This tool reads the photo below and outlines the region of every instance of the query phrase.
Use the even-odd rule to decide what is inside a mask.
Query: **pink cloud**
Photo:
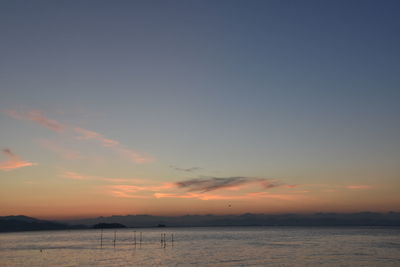
[[[81,128],[76,127],[75,129],[74,127],[74,131],[81,135],[76,138],[83,140],[88,140],[92,139],[97,141],[101,143],[100,144],[106,147],[114,147],[120,144],[118,143],[120,142],[110,139],[106,138],[101,134],[96,132]]]
[[[146,155],[142,153],[139,153],[135,151],[128,149],[127,149],[123,147],[119,146],[114,149],[120,154],[124,156],[132,161],[140,164],[144,163],[148,163],[154,161],[154,158],[150,156]]]
[[[13,153],[10,149],[6,148],[2,150],[3,154],[9,159],[3,162],[0,162],[0,170],[7,171],[8,171],[24,167],[32,166],[36,164],[34,163],[22,160],[19,156]]]
[[[165,184],[157,185],[139,185],[141,186],[133,185],[114,185],[110,186],[110,188],[126,192],[131,192],[146,191],[150,191],[154,192],[158,191],[167,190],[175,187],[174,186],[174,185],[170,183],[163,183]]]
[[[123,198],[152,198],[154,193],[157,194],[166,190],[169,190],[175,187],[175,185],[171,183],[164,183],[160,184],[150,183],[150,185],[147,181],[144,180],[135,182],[140,185],[132,185],[126,184],[112,185],[103,187],[103,193],[116,197]]]
[[[121,192],[130,193],[136,193],[136,192],[145,190],[145,188],[140,186],[130,185],[115,185],[110,187]]]
[[[192,193],[187,193],[182,194],[170,193],[155,193],[153,197],[160,198],[178,198],[189,199],[212,200],[243,200],[248,199],[246,200],[259,199],[276,199],[294,201],[304,197],[302,195],[282,194],[272,194],[265,192],[259,192],[249,193],[241,195],[224,195],[220,194],[200,193]]]
[[[14,110],[7,110],[6,113],[10,116],[16,119],[30,120],[40,125],[50,129],[54,131],[59,132],[63,131],[66,127],[66,126],[55,120],[47,118],[47,117],[43,115],[41,111],[34,110],[27,112],[18,112]]]
[[[47,128],[57,132],[61,132],[68,128],[71,128],[75,134],[78,134],[77,139],[82,140],[95,140],[101,145],[110,149],[122,156],[126,158],[130,161],[141,164],[142,163],[146,163],[154,161],[154,158],[145,154],[125,147],[118,141],[105,137],[104,135],[97,132],[82,128],[78,127],[74,127],[63,124],[53,119],[46,117],[41,111],[35,110],[30,111],[26,112],[20,112],[13,110],[7,110],[4,112],[11,117],[17,119],[25,120],[29,120]],[[75,158],[79,155],[67,152],[64,148],[57,147],[53,144],[46,144],[49,149],[62,154],[67,157],[71,158]]]
[[[274,181],[258,178],[233,177],[231,178],[220,178],[198,179],[186,180],[182,182],[166,183],[159,185],[141,183],[133,185],[126,184],[122,185],[114,185],[106,187],[108,194],[118,197],[127,197],[131,196],[135,198],[139,195],[147,195],[152,194],[153,197],[158,198],[194,199],[205,200],[242,200],[265,199],[276,199],[290,201],[297,200],[303,197],[303,195],[296,192],[288,194],[283,194],[264,192],[254,192],[246,193],[240,192],[241,189],[249,184],[257,184],[262,182],[262,186],[266,189],[277,187],[282,187],[290,189],[297,187],[298,186],[287,185]],[[195,187],[196,190],[186,190],[186,192],[180,191],[188,187],[191,188]]]
[[[162,183],[152,182],[144,179],[130,178],[122,178],[104,177],[84,174],[71,171],[64,171],[60,176],[64,178],[75,180],[83,180],[102,181],[110,183],[127,183],[125,184],[118,184],[102,186],[108,190],[119,191],[127,193],[137,192],[142,191],[149,191],[153,192],[172,189],[176,186],[172,183]]]
[[[177,183],[160,183],[150,182],[146,180],[137,180],[132,184],[121,184],[102,186],[102,192],[109,195],[120,198],[148,198],[152,197],[157,198],[196,199],[203,200],[246,200],[269,199],[275,199],[289,201],[295,201],[304,198],[303,192],[295,192],[290,194],[262,192],[256,192],[244,193],[239,191],[243,185],[227,187],[225,193],[218,191],[221,193],[215,193],[212,191],[192,192],[194,191],[179,192],[181,189]],[[82,178],[82,175],[76,176],[75,174],[71,177]],[[293,188],[293,186],[289,186],[285,188]]]
[[[154,158],[130,149],[125,148],[121,143],[115,140],[107,138],[103,135],[99,133],[85,129],[76,127],[74,131],[79,134],[78,139],[83,140],[94,140],[98,142],[103,146],[108,148],[136,163],[146,163],[154,161]]]

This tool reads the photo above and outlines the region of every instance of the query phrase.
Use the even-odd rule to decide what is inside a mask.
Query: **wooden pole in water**
[[[104,231],[102,227],[101,230],[101,249],[103,245],[103,231]]]
[[[134,231],[134,244],[136,248],[136,231]]]
[[[164,234],[164,249],[166,246],[166,234],[164,232],[163,236]]]
[[[142,232],[140,232],[140,246],[142,242]]]
[[[171,242],[173,246],[174,240],[174,234],[172,232],[171,237]]]
[[[116,245],[116,229],[114,232],[114,239],[113,241],[114,245],[114,249]]]

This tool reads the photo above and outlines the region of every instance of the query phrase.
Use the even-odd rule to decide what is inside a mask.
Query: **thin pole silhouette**
[[[163,241],[164,247],[165,249],[166,245],[166,235],[164,232],[163,236],[164,242]]]
[[[116,229],[114,232],[114,238],[113,242],[114,244],[113,243],[115,249],[116,244]]]
[[[100,243],[102,249],[103,243],[103,228],[101,228],[101,232]]]

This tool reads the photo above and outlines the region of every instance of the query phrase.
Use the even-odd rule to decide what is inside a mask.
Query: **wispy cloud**
[[[185,199],[189,199],[210,200],[232,200],[243,199],[250,198],[246,195],[224,195],[220,194],[200,193],[186,193],[182,194],[176,193],[156,193],[155,192],[154,197],[159,198],[170,198]]]
[[[369,185],[347,185],[349,186],[345,186],[345,188],[355,190],[370,189],[373,187]]]
[[[108,138],[101,134],[96,132],[81,128],[75,127],[74,131],[79,134],[78,139],[83,140],[94,140],[98,142],[103,146],[108,148],[130,160],[136,163],[146,163],[154,161],[154,158],[151,157],[133,150],[129,149],[125,147],[119,142],[115,140]]]
[[[174,165],[170,165],[169,167],[177,171],[188,172],[194,172],[202,169],[203,168],[198,167],[182,168]]]
[[[103,194],[114,196],[118,198],[168,198],[187,199],[210,200],[234,200],[271,199],[286,200],[290,201],[302,198],[304,192],[299,192],[291,190],[290,194],[278,193],[272,193],[263,191],[249,192],[238,191],[246,185],[255,184],[265,189],[270,189],[275,187],[290,188],[297,187],[294,185],[288,185],[283,183],[262,178],[242,177],[235,177],[221,178],[213,177],[193,179],[180,182],[156,182],[142,179],[109,178],[83,174],[71,171],[65,171],[62,175],[64,178],[87,181],[94,180],[107,182],[112,184],[99,186]],[[224,189],[216,193],[213,192],[220,189]],[[186,188],[186,192],[181,190]]]
[[[191,179],[179,182],[176,183],[177,187],[187,189],[187,191],[194,192],[196,191],[201,192],[207,192],[222,189],[237,188],[249,184],[258,184],[267,189],[277,187],[284,186],[284,184],[279,182],[264,178],[244,177],[228,177],[224,178],[216,177],[209,177],[205,178],[201,178]]]
[[[104,181],[114,183],[118,183],[132,181],[134,180],[123,178],[111,178],[95,176],[82,174],[80,173],[69,171],[65,171],[62,175],[62,177],[69,179],[78,180],[93,180]]]
[[[45,117],[42,112],[37,110],[34,110],[26,112],[20,112],[13,110],[6,110],[5,112],[10,116],[16,119],[25,120],[29,120],[54,131],[59,132],[65,130],[66,126],[63,124],[55,120]]]
[[[103,181],[109,184],[101,186],[107,193],[114,192],[113,194],[118,191],[125,194],[129,194],[139,192],[155,192],[167,190],[177,187],[172,183],[161,183],[150,181],[146,179],[130,178],[125,178],[107,177],[91,175],[84,174],[72,171],[64,171],[60,176],[60,177],[69,179],[73,180],[90,181]]]
[[[146,155],[145,153],[139,152],[129,149],[126,148],[120,145],[115,147],[114,146],[115,151],[129,160],[139,164],[147,163],[152,162],[155,160],[152,156]]]
[[[153,197],[150,195],[140,195],[129,193],[122,191],[112,190],[108,192],[110,195],[119,198],[124,198],[141,199],[147,199]]]
[[[304,196],[300,194],[273,194],[266,192],[260,192],[248,193],[240,195],[226,195],[222,194],[202,193],[196,193],[190,192],[182,194],[172,193],[155,193],[153,197],[160,198],[175,198],[188,199],[211,200],[244,200],[267,199],[276,199],[280,200],[293,201],[298,200],[304,198]]]
[[[126,198],[152,198],[154,193],[154,192],[158,192],[166,190],[168,190],[174,187],[174,185],[169,183],[165,183],[163,184],[156,185],[152,184],[131,185],[123,184],[117,185],[113,185],[105,187],[105,193],[111,195],[115,197]]]
[[[330,193],[334,192],[338,192],[344,189],[356,190],[360,190],[371,189],[374,187],[370,185],[355,184],[351,185],[347,185],[329,184],[308,184],[302,186],[309,187],[314,187],[319,188],[325,192],[330,192]]]
[[[6,161],[0,162],[0,170],[7,171],[8,171],[20,168],[25,167],[36,165],[36,163],[26,161],[22,160],[19,156],[12,152],[9,148],[6,148],[2,150],[2,153],[8,158]]]
[[[105,137],[101,134],[94,131],[92,131],[85,129],[77,127],[76,128],[75,126],[74,131],[78,133],[79,135],[77,138],[81,140],[95,140],[99,142],[100,142],[101,145],[107,147],[114,147],[120,144],[119,143],[119,142]]]
[[[213,177],[209,178],[202,178],[189,180],[181,182],[169,183],[162,183],[150,182],[146,180],[138,180],[131,184],[128,183],[103,186],[102,192],[109,195],[120,198],[166,198],[187,199],[210,200],[237,200],[268,199],[291,200],[299,199],[304,196],[298,192],[291,191],[290,194],[262,192],[257,191],[244,193],[243,191],[238,191],[244,186],[253,183],[258,185],[265,189],[269,189],[275,187],[281,187],[292,188],[295,186],[290,186],[279,182],[261,178],[241,177],[234,177],[222,178]],[[73,173],[68,175],[76,179],[92,179],[92,177],[87,177]],[[224,189],[217,193],[213,193],[219,189]],[[187,189],[183,193],[182,189]]]
[[[117,153],[130,161],[137,163],[146,163],[154,161],[154,158],[150,156],[140,152],[130,149],[126,147],[118,141],[105,137],[103,134],[90,130],[61,123],[58,121],[49,118],[44,115],[43,112],[36,110],[25,112],[21,112],[14,110],[7,110],[4,112],[11,117],[17,119],[25,120],[29,120],[56,132],[65,132],[68,128],[70,134],[77,135],[75,138],[81,140],[94,140],[102,146],[107,148]],[[58,150],[60,153],[60,149],[50,144],[46,144],[50,150]]]

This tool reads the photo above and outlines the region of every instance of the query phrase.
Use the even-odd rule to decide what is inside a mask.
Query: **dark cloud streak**
[[[203,168],[197,167],[183,168],[175,166],[176,165],[170,165],[169,167],[177,171],[188,172],[192,172],[197,171],[202,169]]]
[[[177,187],[186,189],[191,192],[207,192],[225,188],[228,188],[240,186],[248,184],[258,184],[267,189],[278,187],[285,184],[268,179],[264,178],[246,177],[241,177],[227,177],[223,178],[219,177],[211,177],[191,179],[175,183]]]

